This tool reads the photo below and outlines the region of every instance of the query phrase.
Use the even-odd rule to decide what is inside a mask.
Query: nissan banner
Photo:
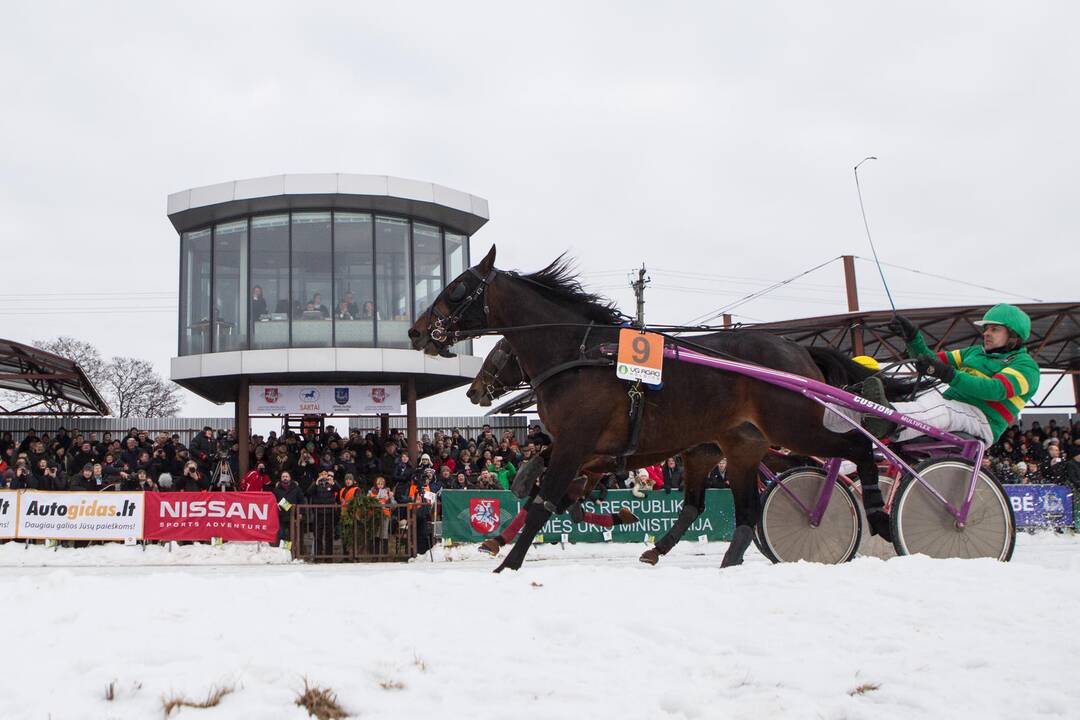
[[[164,492],[145,492],[145,520],[143,537],[148,540],[179,540],[206,541],[216,537],[229,541],[255,541],[276,542],[279,525],[276,497],[271,492],[202,492],[196,493]]]
[[[401,414],[401,390],[400,385],[249,385],[249,413],[253,415],[318,414],[358,415],[369,414]]]

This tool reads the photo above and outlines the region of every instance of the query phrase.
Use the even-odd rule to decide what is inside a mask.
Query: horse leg
[[[735,514],[735,527],[731,543],[721,563],[721,568],[742,564],[744,555],[754,538],[756,525],[760,515],[759,496],[757,488],[757,476],[759,463],[768,450],[768,442],[754,429],[744,426],[720,441],[728,461],[727,478],[733,494]]]
[[[878,535],[887,542],[892,542],[890,518],[884,509],[884,501],[879,483],[878,470],[873,454],[873,446],[870,440],[856,430],[849,434],[851,447],[848,456],[856,465],[862,492],[862,501],[872,535]]]
[[[528,507],[524,526],[513,547],[504,560],[493,572],[500,572],[507,568],[515,570],[519,569],[535,536],[558,507],[550,498],[564,499],[578,469],[588,453],[587,448],[595,446],[595,438],[578,435],[573,443],[567,442],[556,443],[553,448],[551,461],[543,478],[539,493]]]
[[[664,536],[658,541],[654,547],[647,550],[640,556],[639,561],[656,566],[660,557],[667,554],[680,540],[705,509],[705,489],[708,472],[723,455],[715,445],[703,445],[683,453],[684,465],[684,502],[676,521]]]

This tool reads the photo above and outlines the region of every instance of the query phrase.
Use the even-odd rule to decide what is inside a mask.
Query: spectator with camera
[[[178,490],[184,492],[197,492],[209,489],[209,483],[205,475],[194,460],[190,460],[184,465],[181,477],[178,482]]]
[[[67,485],[66,477],[59,472],[56,466],[51,464],[44,456],[38,459],[36,467],[31,475],[31,488],[37,490],[52,491],[67,490]]]

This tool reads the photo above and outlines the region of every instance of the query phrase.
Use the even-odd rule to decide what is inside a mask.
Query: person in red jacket
[[[264,463],[259,463],[256,467],[248,472],[244,477],[241,486],[241,490],[245,492],[262,492],[266,486],[270,484],[271,480],[270,476],[266,473],[266,467]]]

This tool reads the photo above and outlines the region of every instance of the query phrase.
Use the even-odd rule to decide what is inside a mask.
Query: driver
[[[1039,367],[1023,345],[1030,337],[1031,321],[1026,313],[1014,305],[998,304],[988,310],[980,321],[973,323],[982,328],[982,343],[962,349],[933,353],[914,324],[904,316],[895,316],[887,327],[905,340],[908,353],[924,373],[939,379],[949,387],[943,393],[927,392],[911,402],[899,402],[892,405],[896,410],[948,432],[964,432],[982,440],[988,446],[994,443],[1018,415],[1037,390],[1040,380]],[[897,438],[903,441],[920,435],[916,429],[904,428]]]

